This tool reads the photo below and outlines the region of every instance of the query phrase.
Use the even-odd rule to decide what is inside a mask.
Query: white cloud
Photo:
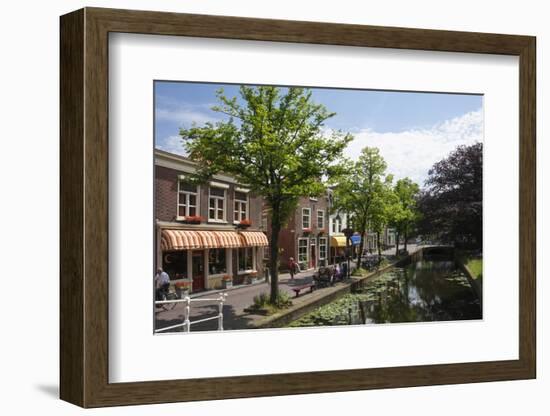
[[[177,135],[173,135],[175,136],[170,136],[159,139],[155,144],[155,148],[168,152],[185,156],[186,154],[181,136]]]
[[[396,179],[409,177],[422,186],[428,174],[428,170],[438,161],[444,158],[459,145],[467,145],[483,141],[483,113],[481,109],[446,121],[424,129],[415,129],[399,132],[389,132],[381,133],[368,129],[364,129],[354,134],[355,139],[349,144],[345,152],[348,157],[356,159],[364,147],[377,147],[388,164],[387,172],[395,175]]]
[[[201,111],[200,109],[196,109],[183,106],[184,107],[170,108],[157,108],[156,113],[156,121],[165,121],[176,122],[183,126],[190,127],[193,122],[199,125],[202,125],[207,122],[215,122],[221,119],[213,116],[206,111]]]

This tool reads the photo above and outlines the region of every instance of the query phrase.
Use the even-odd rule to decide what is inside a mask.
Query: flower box
[[[246,219],[242,220],[236,225],[240,228],[246,228],[250,227],[252,223],[250,219]]]
[[[312,229],[310,228],[303,228],[302,231],[304,234],[308,234],[312,232]]]
[[[182,219],[182,222],[189,224],[199,224],[203,221],[203,217],[201,216],[187,216]]]

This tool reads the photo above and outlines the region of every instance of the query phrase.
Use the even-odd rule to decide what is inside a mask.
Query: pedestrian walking
[[[298,268],[298,264],[294,259],[293,257],[290,257],[288,266],[290,275],[290,277],[293,281],[294,277],[294,276],[297,272]]]

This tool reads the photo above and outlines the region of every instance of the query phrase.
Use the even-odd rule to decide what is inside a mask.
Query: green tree
[[[376,232],[378,255],[381,256],[382,252],[382,248],[380,242],[380,235],[391,220],[392,208],[396,203],[396,198],[392,188],[393,175],[390,174],[386,176],[384,181],[379,184],[374,195],[369,224],[370,226],[370,230]]]
[[[387,165],[377,148],[365,147],[356,161],[345,161],[340,167],[338,174],[331,179],[334,184],[334,209],[349,213],[353,219],[354,228],[362,235],[357,262],[357,267],[361,266],[361,259],[364,247],[364,238],[369,226],[382,219],[383,212],[385,185],[385,172]]]
[[[399,252],[399,239],[402,235],[404,239],[404,249],[407,250],[407,241],[414,226],[419,217],[419,213],[417,207],[417,201],[419,194],[419,186],[409,178],[405,178],[397,181],[393,189],[394,198],[394,202],[391,206],[390,211],[390,222],[396,230],[396,256]]]
[[[452,242],[456,245],[464,245],[471,248],[482,249],[483,187],[483,146],[481,142],[468,146],[459,146],[444,159],[434,164],[425,183],[425,187],[419,199],[419,208],[422,213],[420,224],[421,233],[432,235],[444,242]]]
[[[334,131],[328,134],[323,131],[324,122],[335,114],[328,111],[324,106],[313,102],[310,90],[293,87],[286,89],[268,86],[255,87],[241,86],[240,97],[227,97],[221,89],[217,94],[220,103],[211,109],[228,116],[227,120],[179,130],[191,159],[198,163],[196,181],[204,181],[219,172],[231,174],[257,194],[263,196],[270,209],[271,216],[270,257],[271,288],[270,303],[276,304],[278,294],[279,232],[296,208],[299,196],[320,196],[326,189],[320,179],[330,174],[332,166],[340,158],[345,147],[352,137],[339,131]]]

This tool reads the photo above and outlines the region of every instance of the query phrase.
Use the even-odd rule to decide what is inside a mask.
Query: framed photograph
[[[535,37],[91,8],[61,16],[61,263],[60,346],[61,399],[85,407],[93,407],[524,379],[536,378],[535,205]]]

